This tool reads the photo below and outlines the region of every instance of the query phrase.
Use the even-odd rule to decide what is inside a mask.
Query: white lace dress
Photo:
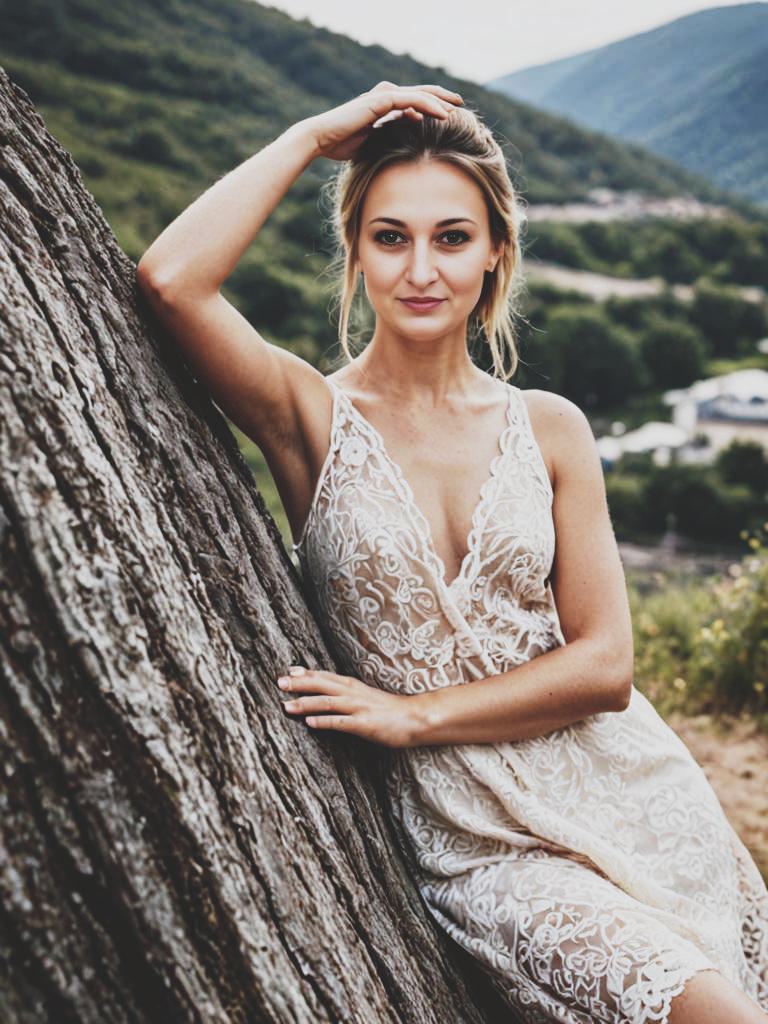
[[[755,863],[729,823],[701,767],[640,691],[635,688],[624,711],[599,713],[537,737],[512,741],[423,746],[391,751],[385,787],[392,815],[415,854],[421,893],[432,915],[451,937],[477,959],[522,1022],[641,1024],[667,1021],[671,999],[697,970],[716,968],[768,1011],[768,891]],[[304,530],[293,551],[345,662],[344,670],[369,684],[400,694],[414,694],[504,673],[564,642],[549,581],[555,543],[551,485],[520,388],[509,383],[507,422],[473,517],[469,549],[456,579],[450,585],[410,486],[376,430],[337,383],[328,379],[333,395],[332,437]]]

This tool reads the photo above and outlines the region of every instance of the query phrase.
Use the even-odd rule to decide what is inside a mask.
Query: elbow
[[[152,271],[144,267],[140,263],[137,267],[135,275],[136,287],[147,302],[159,315],[167,314],[179,305],[181,293],[178,287],[167,275],[163,275],[161,271]]]
[[[148,263],[143,263],[143,258],[139,262],[136,269],[135,278],[137,285],[143,292],[158,295],[166,290],[166,285],[161,278],[159,272],[151,270]]]
[[[631,701],[632,689],[631,681],[628,683],[624,683],[620,686],[614,688],[612,692],[613,696],[613,700],[610,709],[614,711],[623,711],[627,709]]]
[[[143,295],[157,295],[159,291],[159,286],[156,279],[149,270],[147,265],[142,265],[141,260],[136,268],[135,277],[136,286]]]
[[[181,277],[161,268],[152,269],[148,263],[143,266],[141,260],[136,269],[135,278],[137,286],[152,304],[163,309],[171,309],[187,302],[211,295],[218,291],[218,285],[204,285],[197,281]]]
[[[609,680],[608,688],[610,704],[610,710],[619,711],[625,710],[630,704],[633,688],[634,664],[628,665],[624,664],[614,668]]]
[[[630,703],[633,689],[634,669],[634,651],[632,646],[617,648],[615,643],[601,642],[593,646],[590,658],[593,670],[599,665],[598,677],[601,681],[600,691],[603,710],[618,711],[625,710]]]

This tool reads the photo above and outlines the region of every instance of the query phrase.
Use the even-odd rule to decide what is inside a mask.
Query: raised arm
[[[242,314],[221,295],[220,289],[259,230],[294,181],[317,155],[334,160],[350,159],[378,119],[398,113],[420,119],[427,114],[443,118],[460,98],[439,86],[400,87],[388,82],[379,85],[339,106],[293,124],[277,138],[209,187],[160,234],[141,258],[137,270],[137,285],[182,350],[192,371],[206,385],[223,412],[260,446],[266,457],[296,537],[299,532],[327,451],[332,403],[328,388],[317,369],[292,352],[267,342]]]
[[[137,285],[182,350],[193,372],[202,380],[225,413],[259,443],[268,427],[290,410],[289,378],[293,362],[309,369],[308,365],[280,347],[267,342],[243,315],[221,295],[220,289],[267,218],[293,182],[318,154],[318,145],[310,121],[298,122],[211,186],[169,224],[142,256],[137,269]]]
[[[608,510],[601,462],[589,422],[579,407],[564,397],[542,391],[527,392],[532,421],[543,450],[551,451],[554,474],[553,516],[557,538],[552,577],[553,592],[565,643],[509,671],[460,686],[448,687],[413,697],[416,725],[411,745],[486,742],[521,739],[544,734],[598,712],[626,709],[631,695],[634,656],[631,620],[624,574]]]

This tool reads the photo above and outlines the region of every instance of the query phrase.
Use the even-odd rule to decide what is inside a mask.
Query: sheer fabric
[[[768,1011],[768,892],[756,865],[728,821],[701,767],[640,691],[633,687],[628,708],[594,715],[538,737],[514,741],[426,746],[388,751],[386,791],[390,814],[414,854],[422,897],[436,922],[480,963],[521,1021],[628,1024],[667,1021],[671,999],[697,970],[717,969]],[[564,643],[549,580],[555,546],[551,482],[531,425],[523,392],[509,382],[506,426],[475,509],[467,554],[457,576],[449,585],[427,523],[399,466],[389,456],[381,436],[336,382],[327,377],[334,398],[330,443],[301,538],[293,547],[303,577],[341,652],[345,672],[393,693],[415,694],[499,674]]]

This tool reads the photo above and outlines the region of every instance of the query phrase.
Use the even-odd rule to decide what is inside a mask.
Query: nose
[[[434,257],[429,242],[415,243],[412,248],[412,252],[407,271],[407,280],[417,289],[426,287],[435,280],[437,273]]]

